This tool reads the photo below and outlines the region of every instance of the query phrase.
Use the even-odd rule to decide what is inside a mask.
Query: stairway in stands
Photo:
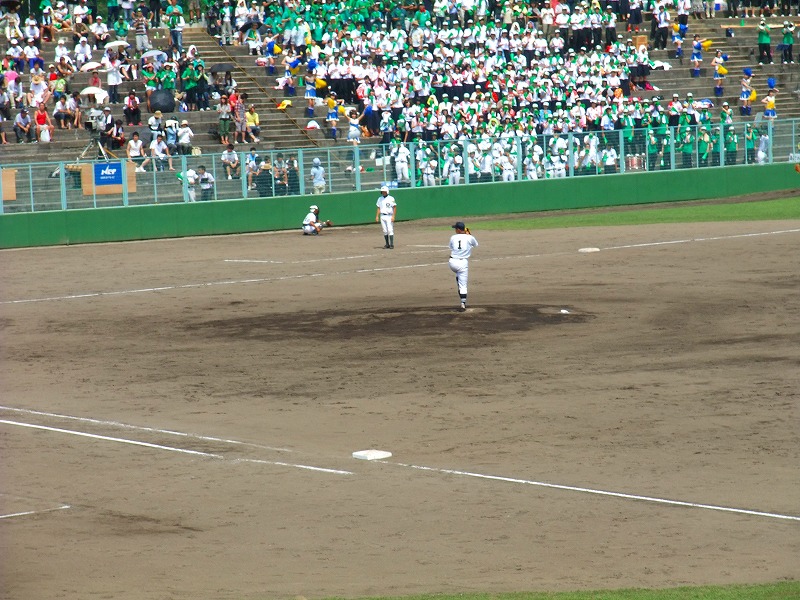
[[[690,91],[696,99],[709,98],[715,103],[715,115],[725,100],[734,108],[736,119],[744,121],[752,120],[764,109],[760,101],[768,90],[767,79],[771,77],[776,80],[778,117],[782,119],[800,117],[800,106],[797,91],[800,86],[800,64],[781,64],[781,55],[775,48],[782,41],[781,31],[785,17],[771,17],[766,19],[771,28],[771,41],[774,64],[759,65],[757,39],[758,18],[728,18],[720,11],[716,19],[690,19],[687,34],[683,46],[685,55],[682,64],[674,58],[674,52],[670,42],[667,50],[657,50],[650,52],[653,60],[668,60],[674,67],[669,71],[654,70],[648,80],[661,91],[641,93],[645,97],[659,95],[668,101],[674,92],[680,93],[682,100]],[[751,117],[741,117],[738,109],[743,71],[747,66],[753,70],[752,86],[758,91]],[[714,97],[714,82],[711,61],[718,49],[729,56],[726,66],[729,72],[725,81],[723,97]],[[695,34],[712,41],[711,49],[703,52],[703,64],[700,77],[691,77],[691,40]],[[726,28],[732,29],[735,37],[726,37]],[[789,19],[800,26],[800,18]],[[795,50],[800,49],[800,44],[795,44]]]

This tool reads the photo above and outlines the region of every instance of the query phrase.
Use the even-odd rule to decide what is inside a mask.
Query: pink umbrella
[[[19,75],[16,71],[12,70],[10,70],[5,72],[4,76],[7,81],[13,81],[17,79],[18,79]]]

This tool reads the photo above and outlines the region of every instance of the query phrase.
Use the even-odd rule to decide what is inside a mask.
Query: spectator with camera
[[[212,174],[206,171],[206,167],[203,165],[198,166],[197,175],[198,184],[200,188],[201,194],[200,201],[209,201],[214,199],[214,189],[215,179]]]

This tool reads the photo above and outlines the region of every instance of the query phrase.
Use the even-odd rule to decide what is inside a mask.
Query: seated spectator
[[[54,130],[52,121],[44,103],[38,104],[38,107],[34,114],[34,121],[36,128],[37,141],[46,142],[52,141],[52,137]]]
[[[109,135],[109,148],[112,150],[118,150],[126,146],[126,141],[122,119],[116,119]]]
[[[183,120],[180,125],[179,129],[177,131],[177,149],[179,154],[184,155],[192,155],[192,140],[194,134],[187,120]]]
[[[141,115],[140,102],[136,95],[134,90],[131,90],[128,95],[125,101],[123,111],[128,126],[141,126]]]
[[[88,38],[80,35],[78,43],[74,49],[75,61],[78,70],[86,63],[92,61],[92,49],[88,42]]]
[[[121,41],[127,41],[127,38],[130,27],[122,14],[117,19],[117,20],[113,22],[113,29],[116,40]]]
[[[137,131],[134,131],[131,139],[126,146],[126,154],[128,159],[137,165],[136,172],[145,172],[144,164],[150,160],[145,158],[144,145]]]
[[[68,96],[62,96],[56,103],[53,114],[53,116],[60,129],[71,129],[74,119],[74,114],[70,109],[68,103]]]
[[[247,113],[245,114],[246,126],[246,132],[251,137],[251,141],[254,143],[260,142],[259,136],[261,131],[260,124],[260,119],[259,115],[256,111],[254,104],[250,104]]]
[[[174,171],[171,154],[165,140],[164,134],[158,133],[154,141],[150,144],[151,156],[150,160],[153,162],[155,170],[162,171],[165,169],[165,165],[168,165],[170,171]],[[148,160],[141,166],[145,167]]]
[[[221,154],[220,159],[225,169],[227,175],[227,179],[231,180],[234,176],[238,178],[240,175],[240,167],[241,167],[238,155],[234,150],[233,144],[228,144],[225,151]]]
[[[89,36],[93,49],[103,48],[110,40],[110,33],[107,26],[104,22],[102,16],[98,15],[94,23],[89,27]]]
[[[35,45],[35,39],[32,37],[28,37],[26,46],[23,49],[23,55],[28,66],[29,70],[33,70],[37,65],[40,69],[44,67],[44,60],[41,58],[39,50]]]
[[[82,126],[82,120],[81,101],[79,93],[75,90],[67,101],[67,105],[73,116],[73,127],[77,129]]]
[[[27,140],[27,142],[31,143],[35,142],[34,132],[35,132],[33,121],[29,115],[27,108],[22,107],[19,114],[15,117],[13,128],[18,143],[22,143]]]

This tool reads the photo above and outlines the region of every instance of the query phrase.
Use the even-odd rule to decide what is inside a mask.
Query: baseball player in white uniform
[[[471,255],[472,249],[478,246],[478,242],[475,237],[470,234],[464,223],[459,221],[451,227],[455,229],[455,234],[451,236],[449,244],[450,252],[450,258],[448,263],[449,269],[456,274],[456,280],[460,301],[460,310],[465,312],[467,303],[468,264],[468,260]]]
[[[381,223],[385,241],[384,249],[394,249],[394,231],[393,226],[397,208],[395,200],[389,193],[389,188],[383,185],[380,189],[381,195],[377,201],[376,221]]]
[[[303,235],[318,235],[324,227],[329,227],[333,225],[331,221],[320,221],[318,217],[319,213],[319,207],[316,205],[311,205],[302,225]]]

